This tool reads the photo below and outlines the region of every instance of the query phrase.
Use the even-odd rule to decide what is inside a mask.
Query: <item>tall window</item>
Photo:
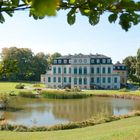
[[[69,77],[69,83],[71,83],[71,77]]]
[[[117,83],[118,79],[117,81],[117,77],[114,78],[114,83]]]
[[[79,74],[82,74],[82,68],[80,66],[79,70]]]
[[[62,68],[58,67],[58,73],[61,74],[61,69]]]
[[[71,68],[69,68],[69,74],[71,74]]]
[[[94,74],[94,69],[95,68],[91,67],[91,74]]]
[[[101,73],[100,72],[100,68],[98,66],[97,68],[97,74]]]
[[[82,78],[79,78],[79,85],[83,84],[82,83]]]
[[[87,69],[88,68],[84,67],[84,74],[87,74]]]
[[[78,68],[74,67],[74,74],[77,74],[77,69]]]
[[[61,80],[61,77],[58,77],[58,81],[60,84]]]
[[[48,82],[51,82],[51,77],[48,77]]]
[[[84,78],[84,84],[87,84],[87,78]]]
[[[66,74],[67,73],[66,66],[64,69],[64,74]]]
[[[56,67],[53,67],[53,74],[56,74]]]
[[[53,82],[56,82],[56,77],[54,77],[53,80]]]
[[[104,66],[102,69],[102,73],[105,74],[106,72],[106,70]]]
[[[110,75],[111,71],[111,68],[109,66],[108,68],[108,72]]]
[[[108,77],[108,83],[111,83],[111,77]]]
[[[65,76],[64,78],[64,83],[68,82],[67,81],[67,78]]]
[[[97,83],[100,83],[100,77],[97,77]]]
[[[104,83],[106,83],[106,78],[104,76],[102,79],[103,84]]]
[[[77,84],[77,78],[74,78],[74,84]]]
[[[94,77],[91,77],[91,83],[94,83]]]

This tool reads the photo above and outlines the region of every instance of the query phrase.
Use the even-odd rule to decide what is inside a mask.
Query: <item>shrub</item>
[[[0,93],[0,108],[3,109],[7,109],[7,108],[9,104],[9,95],[6,93]]]
[[[129,90],[127,88],[123,88],[118,91],[122,92],[128,92]]]
[[[45,91],[41,91],[41,95],[42,93],[43,97],[47,98],[58,99],[74,99],[85,98],[90,96],[92,95],[86,94],[75,92],[68,92],[61,90],[43,90]]]
[[[39,84],[34,84],[33,87],[41,87],[41,85]]]
[[[35,94],[34,94],[30,91],[20,91],[19,94],[19,96],[23,97],[34,98],[36,97]]]
[[[17,89],[24,89],[24,85],[21,83],[18,84],[14,87]]]

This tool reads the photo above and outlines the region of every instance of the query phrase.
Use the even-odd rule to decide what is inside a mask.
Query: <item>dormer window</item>
[[[111,59],[107,59],[107,63],[110,64],[111,63]]]
[[[58,60],[58,63],[61,64],[62,62],[62,60]]]
[[[54,60],[54,64],[57,64],[57,60]]]
[[[99,64],[100,63],[100,59],[98,59],[95,61]]]
[[[106,59],[102,59],[102,63],[105,64],[106,63]]]
[[[67,64],[67,60],[64,60],[64,64]]]

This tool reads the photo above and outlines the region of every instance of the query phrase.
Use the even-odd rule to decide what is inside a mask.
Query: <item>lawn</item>
[[[49,131],[43,132],[14,132],[4,131],[0,131],[0,140],[80,140],[78,139],[83,140],[140,140],[140,117],[133,117],[131,118],[123,119],[118,121],[107,123],[102,124],[90,127],[83,128],[70,130],[53,131],[47,132]]]
[[[14,91],[16,93],[21,90],[15,88],[16,85],[20,83],[21,82],[0,82],[0,93],[6,92],[10,93],[8,92]],[[31,82],[32,83],[28,83],[22,82],[22,84],[24,84],[26,86],[32,87],[36,84]],[[44,87],[44,85],[42,84],[39,85],[42,87]]]

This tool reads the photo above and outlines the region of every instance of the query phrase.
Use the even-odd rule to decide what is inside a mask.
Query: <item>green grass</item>
[[[5,93],[7,92],[8,93],[13,91],[14,92],[17,94],[20,90],[21,92],[21,89],[16,89],[15,86],[21,82],[0,82],[0,93],[6,92]],[[34,83],[28,83],[23,82],[21,83],[25,85],[26,86],[30,86],[28,87],[34,88]],[[42,84],[40,84],[40,87],[46,87]],[[36,83],[35,82],[35,84],[36,84]]]
[[[121,120],[109,123],[102,124],[90,127],[83,128],[70,130],[66,130],[45,132],[16,132],[4,131],[0,131],[0,140],[78,140],[76,139],[85,140],[140,140],[140,117],[133,117],[131,118],[123,119]]]

